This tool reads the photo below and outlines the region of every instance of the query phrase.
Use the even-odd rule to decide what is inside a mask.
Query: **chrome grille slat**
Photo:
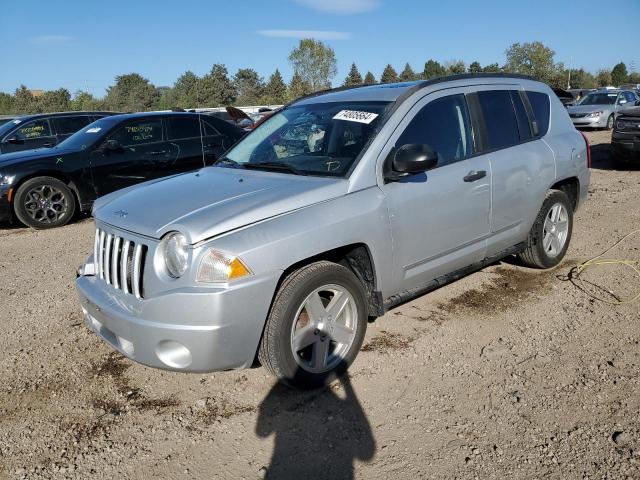
[[[107,232],[97,227],[94,248],[95,269],[97,277],[103,280],[114,288],[122,291],[126,294],[132,294],[139,299],[143,298],[143,279],[146,245]]]

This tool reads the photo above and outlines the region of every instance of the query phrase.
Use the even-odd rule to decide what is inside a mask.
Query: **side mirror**
[[[112,139],[106,141],[102,144],[101,149],[102,150],[106,152],[113,152],[121,150],[122,148],[121,144],[116,140]]]
[[[427,171],[436,167],[438,162],[438,156],[436,151],[426,144],[406,144],[401,147],[391,152],[390,170],[385,177],[391,181],[397,181],[402,178],[413,174]]]
[[[16,144],[24,144],[24,140],[19,138],[15,136],[13,136],[5,140],[5,143]]]
[[[638,100],[635,102],[635,106],[640,106],[640,100]]]

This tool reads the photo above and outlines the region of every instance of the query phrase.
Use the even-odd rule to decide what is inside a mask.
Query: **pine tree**
[[[371,85],[377,83],[374,74],[369,71],[368,70],[363,80],[363,84],[367,85]]]
[[[444,67],[438,62],[430,59],[426,63],[422,75],[423,79],[427,80],[438,77],[444,76],[446,72]]]
[[[383,83],[393,83],[398,82],[398,77],[397,73],[393,67],[389,64],[387,64],[381,76],[380,82]]]
[[[356,66],[355,62],[353,62],[350,71],[344,82],[343,86],[353,86],[362,85],[363,81],[362,77]]]
[[[298,98],[308,94],[312,92],[313,90],[310,84],[306,82],[300,74],[294,73],[288,87],[288,94],[289,100],[294,100]]]
[[[200,80],[198,87],[198,96],[202,95],[203,100],[203,104],[209,107],[226,106],[232,105],[235,101],[237,96],[237,91],[233,83],[228,76],[228,71],[225,65],[221,64],[214,64],[211,71]]]
[[[475,61],[471,63],[468,68],[468,72],[472,74],[476,74],[482,72],[482,68],[479,62]]]
[[[269,80],[264,89],[263,103],[270,104],[284,104],[287,100],[287,87],[278,69],[270,76]]]
[[[406,63],[404,68],[399,77],[399,80],[403,82],[416,80],[417,77],[415,73],[409,63]]]

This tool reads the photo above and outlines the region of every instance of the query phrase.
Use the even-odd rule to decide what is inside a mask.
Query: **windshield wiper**
[[[255,163],[247,163],[243,164],[244,168],[249,169],[257,169],[279,171],[284,171],[298,175],[305,175],[307,174],[298,169],[288,164],[276,162],[259,162]]]
[[[243,168],[243,165],[227,157],[224,157],[217,160],[213,163],[214,167],[216,165],[223,165],[234,168]]]

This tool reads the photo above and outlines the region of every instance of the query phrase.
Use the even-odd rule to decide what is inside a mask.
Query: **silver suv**
[[[429,81],[368,86],[334,90],[302,98],[278,112],[228,151],[214,166],[132,187],[100,198],[94,205],[96,228],[94,252],[78,272],[77,287],[87,326],[125,356],[150,366],[179,371],[196,372],[245,368],[258,362],[285,383],[312,387],[344,372],[358,354],[369,318],[383,315],[388,309],[506,256],[516,254],[529,266],[546,269],[559,264],[569,246],[574,211],[586,199],[590,176],[588,143],[574,127],[564,107],[548,86],[525,77],[464,75]]]

